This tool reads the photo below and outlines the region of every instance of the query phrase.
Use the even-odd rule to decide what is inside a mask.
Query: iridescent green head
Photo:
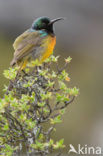
[[[64,19],[62,18],[58,18],[53,20],[49,20],[51,19],[47,17],[41,17],[39,18],[38,18],[34,21],[32,25],[32,29],[37,30],[45,30],[49,33],[54,33],[53,30],[53,24],[58,21]]]

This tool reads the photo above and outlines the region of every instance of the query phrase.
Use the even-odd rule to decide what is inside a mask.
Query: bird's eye
[[[44,23],[42,23],[42,27],[45,28],[46,26],[46,24]]]

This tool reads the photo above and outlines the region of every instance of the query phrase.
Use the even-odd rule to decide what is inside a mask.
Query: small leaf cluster
[[[0,153],[5,156],[10,156],[14,154],[19,150],[26,148],[28,152],[41,155],[46,155],[53,152],[55,150],[65,147],[64,143],[64,139],[60,139],[59,141],[55,142],[52,138],[52,132],[55,132],[55,125],[62,122],[62,116],[65,112],[66,107],[73,102],[74,98],[78,95],[79,90],[76,87],[72,88],[69,87],[70,79],[68,73],[66,72],[66,68],[72,59],[69,57],[64,60],[64,66],[61,68],[58,67],[59,57],[52,56],[46,60],[41,66],[37,60],[29,63],[24,72],[20,71],[18,67],[12,68],[8,68],[10,69],[4,71],[4,76],[11,81],[10,82],[9,86],[6,86],[5,89],[4,97],[0,99]],[[52,64],[55,65],[55,70],[52,69]],[[45,125],[48,124],[49,128],[45,129]],[[20,146],[21,144],[21,148],[19,148]]]

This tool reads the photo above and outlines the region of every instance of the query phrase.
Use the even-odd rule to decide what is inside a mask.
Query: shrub
[[[67,106],[72,103],[74,99],[78,94],[78,90],[76,87],[72,88],[68,88],[68,84],[70,80],[67,71],[66,73],[66,68],[71,60],[70,56],[66,59],[63,67],[59,69],[58,61],[59,57],[52,56],[46,60],[41,66],[37,60],[32,62],[23,72],[18,70],[20,69],[18,67],[10,68],[4,71],[4,75],[10,82],[9,87],[5,86],[5,91],[4,98],[0,99],[0,153],[5,156],[10,156],[23,149],[26,149],[26,153],[33,154],[31,153],[42,155],[46,155],[53,152],[55,150],[65,147],[64,143],[64,139],[60,139],[59,141],[55,142],[52,138],[51,132],[55,131],[55,125],[62,122],[62,116],[64,113]],[[51,68],[53,63],[54,67],[55,68]]]

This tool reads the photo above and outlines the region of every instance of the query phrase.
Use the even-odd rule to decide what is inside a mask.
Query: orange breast
[[[41,64],[44,60],[45,62],[45,58],[46,60],[53,52],[56,42],[56,37],[55,36],[51,36],[49,35],[44,41],[44,46],[46,47],[44,52],[43,53],[42,57],[41,58]]]

